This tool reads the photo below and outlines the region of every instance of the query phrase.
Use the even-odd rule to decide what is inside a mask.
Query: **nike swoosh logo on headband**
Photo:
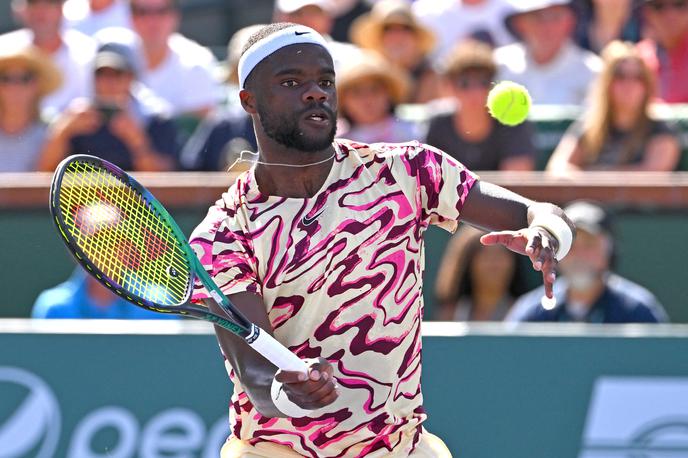
[[[311,33],[309,31],[305,31],[301,32],[295,31],[295,35],[299,36],[307,34]]]

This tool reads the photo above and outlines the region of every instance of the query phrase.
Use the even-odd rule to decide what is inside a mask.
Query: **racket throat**
[[[254,324],[251,324],[250,330],[249,334],[245,337],[245,341],[249,344],[252,344],[259,336],[261,331],[259,327]]]

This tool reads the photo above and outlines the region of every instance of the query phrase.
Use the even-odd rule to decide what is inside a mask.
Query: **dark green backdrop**
[[[661,212],[649,211],[619,212],[617,223],[619,264],[618,271],[652,290],[666,307],[672,320],[676,322],[688,322],[688,309],[685,302],[686,274],[685,260],[688,255],[688,220],[685,216],[685,211]],[[47,210],[0,212],[0,284],[4,288],[0,304],[0,317],[20,317],[29,315],[31,306],[39,292],[64,280],[69,274],[74,265],[56,233]],[[442,230],[432,227],[426,235],[426,271],[424,292],[427,308],[426,317],[432,317],[434,303],[432,293],[436,270],[449,234]],[[186,209],[172,209],[172,214],[187,234],[204,216],[204,210]],[[540,280],[534,271],[528,280],[532,286],[536,286]]]
[[[686,326],[662,327],[643,326],[612,328],[617,337],[602,336],[604,328],[551,325],[516,328],[454,325],[444,330],[459,337],[442,336],[426,324],[423,353],[423,389],[429,418],[426,427],[443,438],[458,458],[576,458],[581,447],[581,439],[594,381],[601,376],[688,376],[688,330]],[[2,333],[8,326],[0,321],[0,422],[0,436],[27,397],[27,389],[7,381],[7,370],[22,369],[43,380],[56,397],[58,415],[45,392],[39,406],[29,412],[37,445],[48,432],[60,428],[60,448],[55,457],[76,458],[67,452],[71,442],[87,443],[96,457],[147,457],[162,456],[216,458],[216,445],[227,436],[226,411],[230,389],[214,337],[208,333],[194,334],[185,328],[184,334],[167,333],[176,323],[164,323],[162,335],[117,335],[123,328],[107,331],[112,335],[56,333],[75,329],[72,323],[53,321],[51,333]],[[103,333],[105,324],[92,322],[84,326],[88,333]],[[133,454],[125,454],[124,444],[128,439]],[[36,457],[38,447],[20,457]],[[195,333],[204,324],[191,323]],[[44,417],[52,419],[43,429]]]

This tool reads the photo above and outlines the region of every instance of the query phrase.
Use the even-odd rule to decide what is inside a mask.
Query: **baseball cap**
[[[96,54],[94,60],[94,68],[97,70],[101,68],[111,68],[132,73],[138,75],[141,69],[141,63],[140,56],[137,52],[138,48],[138,41],[131,31],[116,27],[104,29],[98,32],[95,37],[97,44]]]
[[[579,229],[592,234],[612,234],[612,222],[610,216],[601,206],[589,201],[574,201],[564,208],[564,211],[569,218],[576,226]]]
[[[289,14],[307,6],[315,6],[320,7],[323,11],[327,12],[331,12],[333,6],[330,0],[277,0],[275,6],[277,10],[283,13]]]

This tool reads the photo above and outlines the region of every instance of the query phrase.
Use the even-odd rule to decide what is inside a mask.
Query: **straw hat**
[[[36,73],[40,97],[52,92],[59,88],[62,84],[62,77],[60,71],[52,62],[49,56],[45,55],[42,51],[32,46],[9,49],[3,47],[0,51],[0,74],[8,67],[15,65],[22,65],[27,67]]]
[[[363,50],[351,56],[337,74],[336,84],[337,88],[340,93],[345,91],[360,81],[370,78],[376,78],[383,82],[387,89],[391,99],[396,104],[403,103],[406,99],[410,86],[409,76],[405,70],[396,67],[376,52]]]
[[[353,43],[363,48],[381,50],[381,42],[385,25],[401,25],[410,27],[417,35],[421,51],[425,54],[431,51],[435,44],[435,36],[431,31],[419,23],[413,13],[409,4],[403,0],[383,0],[376,3],[370,12],[359,17],[351,24],[350,37]]]

